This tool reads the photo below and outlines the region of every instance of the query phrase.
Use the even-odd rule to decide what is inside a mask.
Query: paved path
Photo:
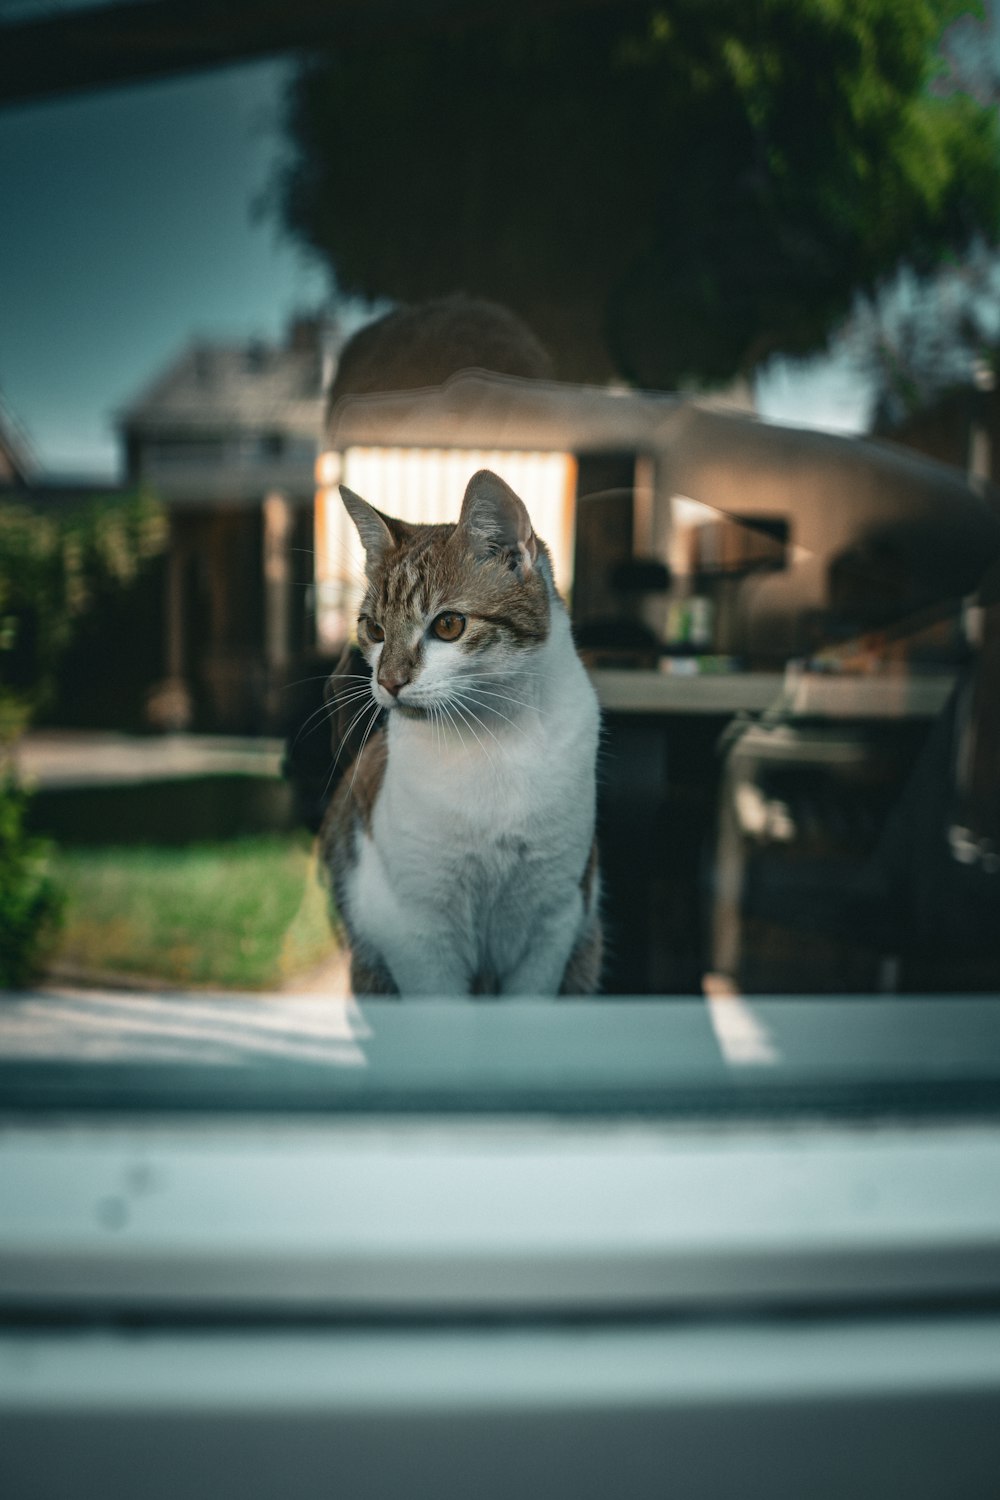
[[[15,749],[15,763],[22,779],[31,787],[56,788],[191,778],[209,775],[236,774],[279,777],[284,743],[274,738],[195,735],[132,736],[107,732],[63,731],[35,731],[24,736]]]
[[[349,950],[341,948],[337,950],[320,964],[300,974],[293,975],[282,985],[282,993],[289,995],[319,995],[346,997],[351,995]]]

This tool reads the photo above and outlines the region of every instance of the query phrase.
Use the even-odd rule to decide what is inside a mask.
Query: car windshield
[[[0,6],[0,940],[0,1069],[15,1097],[55,1098],[24,1079],[27,1064],[77,1067],[74,1086],[98,1098],[113,1064],[203,1065],[204,1097],[240,1100],[247,1060],[311,1068],[308,1099],[328,1105],[327,1068],[348,1105],[553,1102],[579,1111],[659,1099],[664,1050],[677,1107],[750,1107],[741,1065],[787,1060],[782,1099],[851,1080],[851,1105],[939,1088],[946,1053],[967,1099],[993,1099],[999,1070],[983,1039],[1000,981],[1000,334],[1000,30],[946,2],[547,4],[318,15],[312,5],[221,7],[215,23],[159,1]],[[156,1085],[160,1102],[184,1095],[173,1072]]]

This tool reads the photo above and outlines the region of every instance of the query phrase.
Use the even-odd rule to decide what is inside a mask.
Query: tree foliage
[[[946,0],[669,0],[665,4],[592,7],[525,20],[459,25],[364,42],[304,66],[290,92],[288,120],[294,150],[281,181],[281,209],[288,228],[329,260],[342,291],[411,301],[458,290],[503,301],[528,320],[551,349],[564,377],[599,377],[612,370],[649,387],[724,378],[778,351],[801,355],[819,348],[860,289],[870,288],[905,255],[920,268],[980,231],[992,234],[1000,217],[1000,176],[994,111],[963,94],[934,95],[935,45],[959,6]]]
[[[870,297],[860,299],[842,334],[842,342],[874,389],[873,423],[877,430],[891,430],[946,395],[964,391],[994,388],[1000,361],[1000,257],[994,249],[976,241],[965,256],[949,260],[932,274],[920,278],[907,266]]]
[[[12,701],[23,704],[23,715],[36,711],[53,691],[56,667],[72,636],[77,622],[104,589],[131,584],[145,563],[164,548],[168,528],[162,506],[146,495],[134,495],[119,499],[100,499],[65,514],[40,513],[18,503],[0,504],[0,703],[6,696],[8,717]],[[3,715],[0,711],[0,734],[3,738]]]

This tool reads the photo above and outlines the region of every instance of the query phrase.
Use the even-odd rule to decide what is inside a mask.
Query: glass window
[[[940,6],[683,4],[551,6],[533,15],[328,19],[265,35],[255,21],[165,36],[132,4],[128,50],[117,46],[109,6],[0,7],[0,183],[12,212],[0,249],[0,685],[3,983],[15,996],[0,1017],[4,1057],[162,1062],[254,1056],[341,1063],[344,1100],[370,1099],[358,1079],[382,1046],[460,1056],[463,1027],[501,1028],[481,1097],[514,1100],[541,1050],[579,1028],[587,1061],[538,1074],[562,1101],[650,1100],[627,1058],[666,1025],[700,1040],[671,1086],[730,1106],[733,1057],[792,1055],[773,1029],[802,1024],[819,1054],[829,1014],[859,1040],[937,1013],[972,1037],[1000,984],[1000,515],[997,363],[1000,191],[995,26]],[[559,1019],[466,1019],[454,1000],[562,1000]],[[364,1005],[403,995],[415,1020]]]

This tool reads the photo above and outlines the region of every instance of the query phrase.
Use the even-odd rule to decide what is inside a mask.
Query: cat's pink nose
[[[394,697],[398,696],[401,689],[409,680],[408,674],[393,673],[392,675],[382,675],[381,672],[378,676],[378,682],[384,688]]]

